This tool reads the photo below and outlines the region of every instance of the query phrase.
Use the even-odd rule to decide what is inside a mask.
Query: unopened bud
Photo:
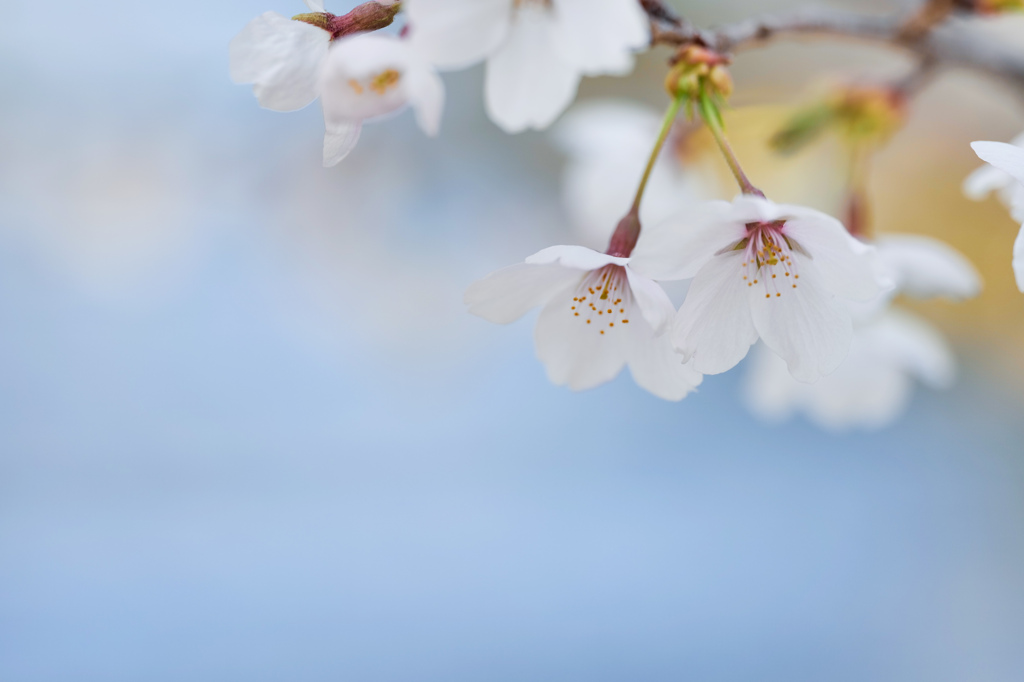
[[[731,75],[728,70],[724,65],[719,64],[712,67],[708,76],[708,81],[716,93],[720,95],[722,98],[726,99],[733,93],[734,85]]]
[[[842,131],[850,141],[883,143],[903,125],[906,117],[906,97],[896,89],[884,87],[861,87],[848,89],[838,94],[833,104]]]
[[[401,3],[396,1],[386,2],[370,1],[356,7],[350,12],[344,15],[338,16],[328,13],[307,13],[294,16],[294,20],[305,22],[331,32],[333,39],[359,33],[376,31],[390,26],[401,7]]]
[[[855,144],[867,143],[874,145],[881,145],[904,124],[906,99],[898,90],[886,87],[850,87],[839,91],[825,100],[799,110],[772,138],[771,145],[776,151],[787,153],[793,152],[813,141],[825,131],[831,129],[848,142]]]
[[[704,47],[691,45],[679,51],[675,58],[675,62],[666,79],[666,88],[671,96],[698,99],[704,91],[726,99],[733,91],[733,82],[727,68],[728,59]]]
[[[701,83],[701,75],[698,70],[689,65],[683,64],[678,64],[672,68],[666,78],[665,85],[667,91],[671,97],[675,98],[680,97],[684,97],[692,99],[699,96]]]

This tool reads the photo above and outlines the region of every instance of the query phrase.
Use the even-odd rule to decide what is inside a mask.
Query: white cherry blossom
[[[487,60],[485,99],[489,117],[507,132],[546,128],[565,110],[575,95],[582,76],[623,75],[632,70],[635,52],[648,44],[648,24],[637,0],[405,0],[413,41],[441,69],[460,69]]]
[[[881,281],[873,261],[874,249],[851,237],[840,222],[818,211],[800,206],[779,205],[758,196],[740,196],[732,202],[711,202],[651,232],[633,254],[635,270],[658,280],[693,279],[685,301],[677,315],[672,335],[675,348],[703,374],[723,373],[738,364],[758,338],[785,360],[792,375],[801,381],[812,382],[836,370],[847,354],[852,336],[851,315],[843,300],[870,301],[879,294]]]
[[[320,77],[333,38],[329,31],[305,22],[290,19],[275,12],[267,12],[248,23],[231,42],[229,49],[231,78],[236,84],[253,83],[253,90],[261,106],[272,110],[286,112],[301,109],[315,101],[319,95]],[[324,12],[323,2],[316,0],[306,0],[307,7],[316,12]]]
[[[848,356],[836,371],[813,384],[802,383],[792,377],[781,359],[762,345],[757,346],[751,356],[744,392],[745,402],[755,414],[772,421],[788,418],[795,413],[802,413],[824,428],[837,430],[858,427],[873,429],[888,425],[902,414],[910,403],[915,380],[933,389],[950,388],[956,373],[955,356],[941,333],[926,321],[890,305],[892,296],[899,293],[918,298],[942,298],[961,300],[975,296],[980,292],[981,282],[977,271],[967,259],[946,244],[932,238],[915,235],[890,235],[877,240],[879,266],[895,285],[894,289],[879,296],[874,304],[853,306],[853,336]]]
[[[674,353],[667,332],[676,309],[658,284],[634,272],[629,258],[618,258],[578,246],[557,246],[542,250],[522,263],[498,271],[471,285],[464,298],[470,312],[498,324],[509,324],[536,307],[542,307],[535,330],[536,351],[552,382],[576,390],[587,390],[614,379],[627,364],[636,383],[654,395],[667,400],[679,401],[701,384],[702,377]]]
[[[1024,149],[1015,145],[997,142],[979,141],[972,143],[972,147],[980,158],[1011,179],[1018,193],[1024,185]],[[1012,265],[1015,275],[1018,288],[1024,293],[1024,225],[1014,244]],[[1024,204],[1018,204],[1015,211],[1015,219],[1020,220],[1024,213]],[[1024,193],[1017,197],[1024,202]]]
[[[353,149],[359,138],[363,122],[390,115],[412,106],[421,129],[430,136],[438,135],[444,103],[444,85],[436,71],[404,40],[386,34],[363,34],[339,40],[331,50],[321,76],[320,89],[326,129],[324,148],[324,166],[335,166]]]
[[[575,230],[584,244],[594,246],[607,243],[617,222],[632,204],[638,179],[642,176],[652,143],[659,136],[663,115],[629,100],[596,100],[573,107],[552,131],[552,137],[568,159],[563,175],[562,190],[563,203]],[[718,160],[710,157],[691,165],[689,156],[684,160],[686,132],[681,126],[674,131],[656,164],[645,193],[640,212],[641,222],[646,225],[658,224],[696,201],[714,198],[718,193],[714,170],[706,162]]]

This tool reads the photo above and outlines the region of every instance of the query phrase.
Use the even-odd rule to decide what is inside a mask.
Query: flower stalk
[[[765,197],[764,193],[752,184],[740,165],[739,161],[725,135],[724,128],[724,123],[718,106],[706,90],[702,88],[698,101],[701,115],[719,147],[732,173],[744,194]]]
[[[619,223],[610,241],[606,254],[618,257],[629,257],[634,249],[639,238],[641,227],[639,212],[649,181],[662,151],[685,100],[686,96],[680,93],[673,98],[665,114],[661,129],[642,176],[633,202],[629,211]]]

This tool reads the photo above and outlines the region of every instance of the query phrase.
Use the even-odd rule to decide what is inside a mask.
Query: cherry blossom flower
[[[606,74],[624,75],[633,68],[633,52],[648,45],[648,23],[637,1],[631,0],[406,0],[404,7],[409,17],[412,39],[428,58],[442,69],[460,69],[487,60],[485,99],[489,117],[507,132],[546,128],[563,112],[575,96],[581,77]]]
[[[730,202],[711,202],[653,231],[632,255],[635,270],[658,280],[693,279],[685,301],[677,315],[672,335],[675,348],[703,374],[723,373],[738,364],[758,338],[785,360],[791,373],[800,381],[812,382],[836,370],[847,354],[852,336],[851,314],[842,300],[869,301],[879,294],[881,282],[873,262],[874,249],[851,237],[839,221],[815,210],[799,206],[779,205],[758,196],[743,195]]]
[[[584,245],[606,244],[618,219],[628,210],[634,198],[636,181],[643,173],[652,140],[657,138],[662,122],[662,115],[643,106],[626,100],[597,100],[576,106],[553,128],[552,137],[569,159],[563,174],[562,192],[564,205],[574,228]],[[649,182],[640,211],[641,222],[646,225],[660,223],[694,202],[713,198],[719,193],[714,170],[708,167],[708,161],[718,161],[710,155],[703,159],[693,159],[688,152],[686,131],[677,127],[657,162]]]
[[[980,158],[988,163],[997,170],[1003,173],[1015,183],[1016,191],[1020,192],[1024,182],[1024,149],[1018,146],[997,142],[980,141],[972,143],[972,147]],[[1012,265],[1019,290],[1024,292],[1024,225],[1014,244]],[[1018,204],[1015,212],[1015,219],[1019,219],[1024,213],[1024,204]],[[1017,197],[1024,202],[1024,193]]]
[[[326,130],[324,149],[324,166],[335,166],[353,149],[359,138],[363,122],[391,115],[411,106],[421,129],[431,137],[438,134],[445,99],[443,82],[434,69],[405,41],[393,36],[380,34],[363,34],[339,40],[331,50],[323,69],[320,86]]]
[[[299,110],[311,104],[319,96],[320,76],[331,45],[332,34],[323,28],[305,22],[287,18],[275,12],[267,12],[249,22],[230,44],[230,76],[236,84],[254,83],[253,91],[262,107],[283,112]],[[319,0],[306,0],[306,5],[315,12],[324,12],[323,2]]]
[[[890,305],[892,297],[898,293],[918,298],[942,298],[961,300],[976,296],[982,287],[978,272],[968,260],[946,244],[928,237],[913,235],[890,235],[877,240],[879,266],[895,285],[893,289],[880,295],[873,304],[850,306],[853,317],[853,334],[849,355],[836,371],[813,384],[800,383],[789,374],[784,361],[761,344],[752,353],[744,393],[745,401],[752,412],[769,421],[782,420],[799,411],[824,428],[838,430],[859,427],[873,429],[888,425],[900,416],[909,405],[915,380],[933,389],[943,389],[952,386],[956,372],[955,356],[941,333],[926,321]]]
[[[634,272],[630,259],[611,256],[578,246],[555,246],[531,256],[524,263],[502,269],[471,285],[464,296],[470,312],[494,323],[507,324],[517,320],[533,308],[542,307],[535,331],[536,352],[553,384],[569,386],[573,390],[587,390],[614,379],[627,364],[636,383],[658,397],[678,402],[700,384],[703,377],[674,353],[667,333],[675,308],[659,284]]]

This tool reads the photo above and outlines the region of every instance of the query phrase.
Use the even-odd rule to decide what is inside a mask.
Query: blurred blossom
[[[973,171],[964,181],[963,190],[967,197],[976,201],[981,201],[994,192],[998,194],[999,198],[1010,211],[1015,221],[1024,223],[1024,185],[1014,179],[1012,175],[1004,170],[994,165],[987,164]],[[1024,133],[1011,140],[1010,144],[1024,149]]]
[[[643,105],[625,100],[596,100],[577,105],[554,129],[552,139],[568,158],[562,181],[563,202],[581,244],[598,249],[604,248],[618,223],[630,208],[662,123],[662,114]],[[669,142],[659,157],[647,188],[640,215],[643,226],[653,226],[697,201],[717,197],[720,191],[712,164],[717,162],[707,141],[695,135],[699,128],[682,122],[677,125]]]
[[[441,69],[459,69],[487,60],[485,100],[490,118],[508,133],[547,128],[569,105],[575,96],[582,76],[625,75],[634,67],[634,52],[646,47],[648,42],[647,20],[639,5],[632,0],[558,0],[550,1],[483,0],[467,3],[463,0],[407,0],[412,41],[417,48]]]
[[[955,360],[951,349],[943,337],[935,328],[919,317],[896,309],[888,309],[861,323],[856,323],[848,355],[836,371],[812,384],[796,381],[781,358],[759,343],[752,354],[745,390],[746,403],[755,414],[768,421],[781,421],[800,411],[824,429],[845,430],[853,427],[878,428],[889,425],[904,413],[910,401],[914,379],[935,389],[950,388],[955,374]]]
[[[982,142],[972,142],[972,147],[981,158],[989,163],[995,172],[988,175],[982,175],[982,182],[988,181],[989,188],[996,187],[1009,191],[1009,200],[1012,214],[1017,222],[1024,211],[1024,172],[1024,148],[1018,145],[995,142]],[[1012,265],[1018,288],[1022,292],[1024,292],[1024,227],[1023,225],[1014,243]],[[977,170],[973,178],[977,181]]]
[[[141,285],[171,275],[192,260],[201,191],[196,181],[204,174],[188,151],[192,144],[183,133],[155,136],[102,127],[85,136],[53,133],[46,118],[39,122],[17,121],[8,131],[7,153],[0,159],[0,172],[6,177],[0,192],[0,214],[7,216],[5,228],[19,230],[23,236],[43,247],[57,263],[95,292],[118,296]]]

